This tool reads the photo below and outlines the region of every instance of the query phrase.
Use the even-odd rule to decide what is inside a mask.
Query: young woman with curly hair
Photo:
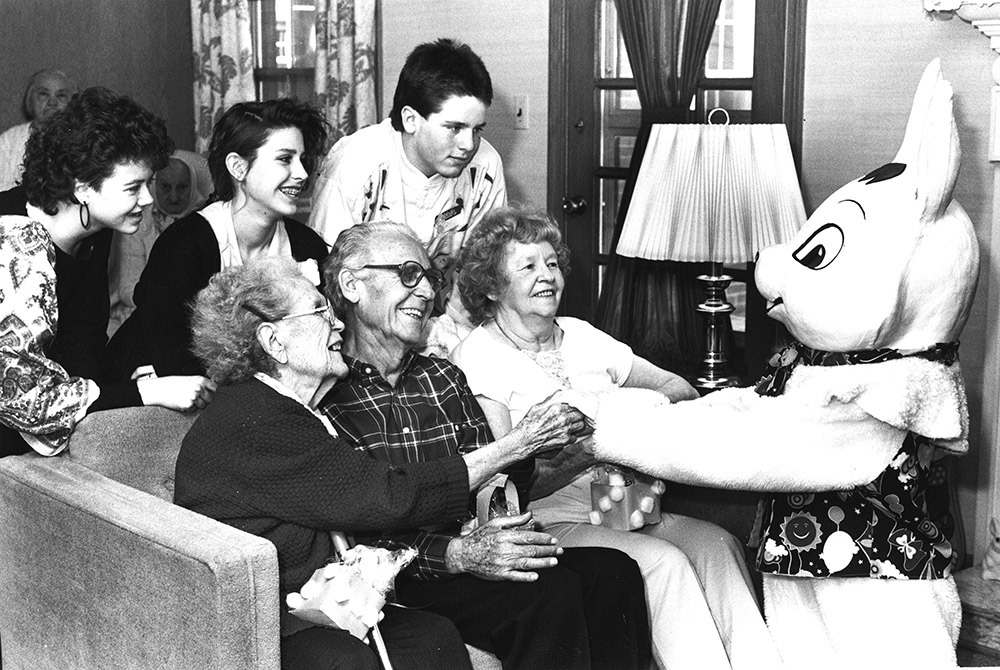
[[[46,456],[62,451],[76,423],[91,411],[131,405],[160,405],[181,411],[205,406],[214,391],[214,384],[203,376],[147,378],[108,384],[103,370],[109,304],[107,270],[109,244],[112,232],[135,233],[145,209],[152,201],[148,186],[154,170],[162,166],[173,148],[162,121],[127,97],[100,87],[84,90],[31,134],[26,145],[22,186],[5,193],[0,208],[0,368],[4,379],[0,388],[0,456],[35,450]]]
[[[327,122],[319,110],[290,98],[238,104],[227,110],[214,127],[207,161],[215,190],[207,206],[173,223],[155,242],[146,266],[133,292],[136,309],[119,329],[108,346],[114,378],[126,378],[138,365],[155,374],[203,374],[204,368],[192,353],[189,304],[217,271],[263,257],[279,257],[294,260],[314,285],[320,285],[319,264],[329,250],[320,236],[294,218],[298,202],[327,140]]]

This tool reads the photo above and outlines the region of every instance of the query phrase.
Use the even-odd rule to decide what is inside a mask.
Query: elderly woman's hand
[[[558,449],[575,442],[580,435],[586,432],[587,426],[584,415],[574,407],[566,403],[557,401],[551,396],[544,401],[532,407],[510,433],[517,438],[523,452],[519,458],[523,458],[554,449]]]
[[[156,405],[179,411],[191,411],[204,408],[211,401],[217,386],[208,378],[201,376],[176,376],[158,377],[154,375],[137,378],[137,386],[144,405]]]
[[[553,567],[558,563],[557,556],[563,552],[554,537],[546,533],[530,530],[531,512],[520,515],[494,518],[467,534],[451,540],[446,551],[445,560],[450,572],[472,574],[482,579],[496,581],[533,581],[538,579],[537,570]]]

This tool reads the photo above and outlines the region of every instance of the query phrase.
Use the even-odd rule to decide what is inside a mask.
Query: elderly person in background
[[[89,88],[73,98],[68,105],[31,134],[25,151],[23,185],[7,191],[0,207],[0,314],[5,329],[0,355],[0,370],[5,381],[0,399],[0,457],[33,449],[46,456],[62,451],[76,423],[88,412],[125,406],[160,405],[182,411],[202,406],[210,399],[215,386],[202,376],[158,377],[110,382],[105,375],[104,356],[109,305],[107,267],[111,233],[133,234],[152,199],[147,185],[156,168],[163,166],[172,149],[163,121],[130,99],[102,88]]]
[[[286,594],[298,591],[336,552],[330,531],[369,532],[443,522],[463,512],[470,492],[488,473],[473,466],[474,454],[397,467],[373,459],[339,438],[325,418],[314,409],[321,397],[348,370],[340,354],[342,325],[311,281],[305,278],[290,259],[265,259],[223,270],[198,294],[193,311],[194,351],[220,386],[214,403],[200,415],[185,438],[176,464],[175,503],[271,541],[278,551],[281,610],[281,653],[283,669],[377,669],[376,653],[346,631],[319,627],[291,615],[284,605]],[[380,628],[395,669],[469,668],[467,650],[452,623],[432,613],[387,606]]]
[[[294,259],[317,286],[320,282],[319,262],[327,255],[328,247],[317,233],[292,217],[326,141],[328,125],[319,109],[294,99],[284,99],[239,103],[227,109],[214,126],[209,148],[208,163],[214,188],[209,204],[170,225],[156,241],[133,294],[135,309],[108,344],[112,376],[126,379],[139,365],[156,374],[201,374],[205,368],[192,354],[188,304],[217,271],[265,256]]]
[[[390,222],[368,222],[343,230],[325,264],[325,291],[347,324],[343,349],[350,374],[329,392],[319,407],[353,446],[396,468],[462,455],[482,458],[492,473],[520,462],[521,467],[508,473],[526,485],[535,453],[575,442],[584,426],[581,414],[564,404],[546,400],[526,410],[518,424],[496,441],[460,370],[448,362],[413,353],[422,341],[436,293],[443,280],[442,272],[432,266],[425,247],[408,226]],[[398,541],[418,548],[419,557],[396,581],[397,600],[402,605],[439,613],[454,621],[466,642],[496,654],[507,668],[646,668],[650,659],[646,605],[636,564],[625,555],[610,549],[562,549],[551,535],[533,530],[531,514],[508,509],[510,515],[484,519],[470,532],[461,534],[459,513],[437,525],[415,523],[405,530],[388,528],[368,541]]]
[[[654,389],[676,402],[698,397],[688,382],[634,354],[630,348],[579,319],[557,316],[569,255],[557,227],[545,214],[504,207],[493,211],[471,232],[460,258],[459,289],[466,307],[481,324],[454,350],[452,359],[463,369],[495,435],[505,435],[533,403],[561,390],[600,394],[621,386]],[[661,668],[774,667],[770,661],[780,664],[760,613],[739,543],[720,526],[664,512],[659,523],[630,532],[590,524],[593,459],[581,443],[562,450],[554,459],[538,460],[528,505],[542,528],[568,547],[617,547],[637,560],[644,577],[650,609],[653,652]]]
[[[134,310],[133,289],[146,265],[153,245],[161,233],[175,221],[184,217],[204,205],[212,189],[211,180],[206,159],[198,154],[183,150],[176,150],[170,157],[167,165],[155,174],[152,187],[153,205],[146,209],[138,231],[132,235],[115,234],[112,243],[109,264],[109,289],[111,302],[108,334],[110,338]]]
[[[60,70],[48,68],[36,72],[29,78],[23,100],[23,112],[26,122],[12,127],[0,134],[0,191],[5,191],[20,183],[25,146],[30,132],[57,111],[65,108],[70,99],[77,91],[77,86],[69,76]]]

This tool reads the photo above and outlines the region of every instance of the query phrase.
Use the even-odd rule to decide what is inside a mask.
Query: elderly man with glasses
[[[580,412],[552,398],[538,405],[506,436],[496,441],[461,371],[449,362],[416,354],[423,341],[435,294],[444,278],[431,264],[424,246],[407,226],[389,222],[369,222],[342,231],[324,267],[326,294],[346,323],[342,352],[349,372],[318,405],[345,440],[371,455],[396,467],[464,454],[468,478],[505,470],[524,497],[535,455],[572,444],[586,427]],[[356,537],[362,543],[390,545],[400,543],[417,548],[419,557],[396,579],[397,602],[451,618],[467,643],[496,654],[505,667],[588,668],[648,668],[651,651],[643,585],[635,563],[618,550],[598,548],[562,549],[551,535],[534,531],[530,514],[516,511],[461,528],[474,514],[474,499],[469,512],[436,526],[389,530],[376,537]]]

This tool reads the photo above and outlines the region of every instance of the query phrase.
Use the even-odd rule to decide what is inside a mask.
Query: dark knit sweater
[[[221,388],[185,437],[177,461],[174,499],[177,504],[272,541],[278,551],[283,635],[305,627],[285,612],[284,595],[298,590],[333,553],[330,529],[351,533],[413,528],[457,518],[466,512],[469,497],[468,471],[459,455],[430,462],[393,467],[349,446],[343,439],[330,436],[319,419],[300,404],[255,379]]]
[[[114,335],[108,346],[111,378],[128,380],[136,366],[152,364],[159,376],[204,374],[204,368],[190,351],[191,338],[189,305],[196,295],[222,267],[219,244],[210,224],[199,213],[192,213],[169,226],[156,240],[144,270],[134,289],[135,310]],[[287,218],[284,222],[294,261],[313,259],[320,263],[328,253],[328,248],[319,235],[300,222]]]

